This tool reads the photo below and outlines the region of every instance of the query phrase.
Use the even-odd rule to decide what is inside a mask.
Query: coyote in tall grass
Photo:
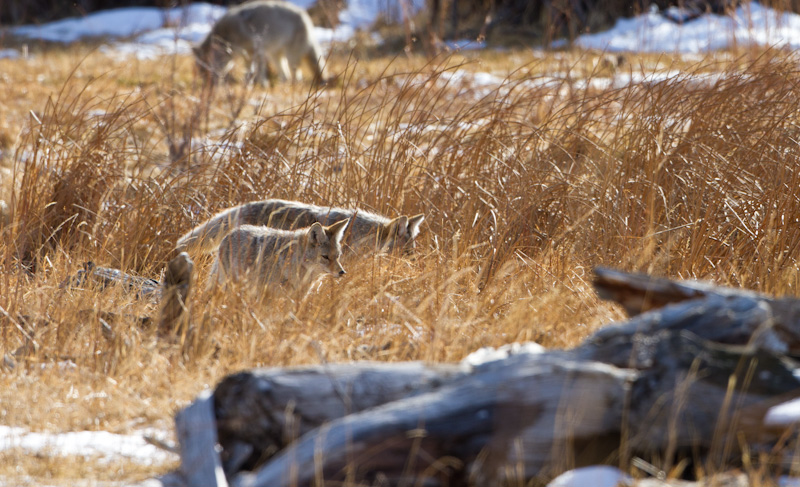
[[[300,64],[303,59],[307,59],[313,70],[316,82],[323,83],[324,79],[321,50],[314,38],[312,22],[305,10],[290,3],[278,0],[263,0],[250,2],[231,8],[214,26],[202,43],[193,48],[199,70],[208,74],[214,79],[225,76],[230,68],[234,54],[240,54],[248,61],[251,75],[255,82],[264,85],[269,81],[270,66],[278,65],[281,81],[301,79]]]
[[[235,229],[222,239],[212,266],[210,284],[213,284],[215,275],[218,283],[223,284],[229,281],[247,282],[249,288],[259,292],[269,285],[287,286],[293,289],[300,289],[311,284],[322,275],[326,273],[339,277],[346,273],[339,260],[341,253],[341,238],[350,220],[343,220],[326,227],[317,222],[305,229],[290,231],[261,226],[243,225]]]
[[[419,228],[425,217],[422,213],[413,217],[401,216],[393,219],[374,213],[361,210],[319,206],[286,200],[272,199],[246,203],[223,211],[193,229],[178,240],[177,249],[194,255],[212,252],[230,230],[241,225],[258,225],[290,230],[311,226],[315,223],[326,225],[346,220],[351,221],[344,241],[347,256],[362,256],[377,252],[386,252],[394,250],[408,250],[414,247]]]

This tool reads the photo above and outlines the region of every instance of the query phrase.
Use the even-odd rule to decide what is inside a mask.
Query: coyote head
[[[311,274],[317,274],[328,273],[338,277],[346,273],[339,260],[342,252],[341,241],[343,234],[349,223],[349,219],[324,227],[318,222],[314,223],[308,230],[304,259],[305,264]]]
[[[425,217],[424,213],[411,217],[405,216],[400,216],[383,225],[378,236],[380,250],[387,251],[395,251],[410,252],[416,247],[415,239],[419,233],[419,228]]]
[[[218,80],[225,77],[230,69],[233,53],[230,45],[226,42],[213,36],[208,36],[201,44],[192,47],[197,72],[213,84]]]

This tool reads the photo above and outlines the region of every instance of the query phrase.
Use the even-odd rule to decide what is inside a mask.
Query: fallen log
[[[754,356],[745,348],[711,344],[686,332],[660,332],[639,355],[653,366],[645,370],[624,369],[589,360],[576,359],[570,352],[515,356],[475,368],[471,374],[453,377],[438,389],[421,395],[413,395],[356,413],[336,417],[334,412],[327,423],[285,447],[254,474],[243,473],[233,479],[233,486],[311,485],[321,478],[334,481],[349,480],[371,482],[379,477],[393,483],[410,477],[431,485],[494,485],[513,482],[544,481],[577,466],[619,462],[620,458],[677,456],[687,452],[722,463],[734,461],[741,453],[737,446],[744,437],[752,442],[769,440],[761,426],[766,410],[800,392],[800,383],[792,373],[795,364],[767,350],[758,350]],[[224,391],[216,390],[215,401],[220,401]],[[622,446],[623,431],[627,433],[624,452]],[[276,371],[275,381],[286,379]],[[256,388],[248,393],[258,395]]]
[[[289,369],[261,369],[234,374],[222,380],[216,388],[214,395],[215,412],[224,469],[229,476],[243,469],[251,470],[301,436],[335,419],[410,396],[423,394],[437,389],[450,380],[468,374],[468,368],[457,365],[428,365],[416,362],[398,364],[361,362],[349,364],[337,364]]]
[[[732,296],[747,297],[767,297],[757,293],[740,289],[728,288],[717,286],[712,283],[699,281],[678,281],[662,278],[658,278],[644,274],[628,273],[606,268],[594,268],[593,285],[600,298],[617,302],[623,306],[629,316],[633,316],[672,304],[689,300],[706,298],[710,296],[728,297]]]
[[[95,286],[102,290],[115,285],[119,285],[129,292],[134,292],[139,299],[158,299],[161,287],[159,282],[153,279],[126,273],[117,269],[98,266],[91,261],[86,261],[82,269],[74,275],[62,281],[59,287],[63,289],[68,288],[84,288],[90,286]]]
[[[185,334],[189,330],[187,302],[191,292],[191,279],[194,265],[187,253],[181,253],[169,262],[162,283],[148,278],[126,274],[116,269],[97,267],[91,262],[84,263],[84,268],[60,283],[60,288],[84,287],[92,283],[102,289],[115,284],[122,286],[127,291],[136,293],[137,298],[160,300],[157,316],[158,330],[161,335],[178,336]],[[38,349],[37,334],[44,330],[53,328],[49,319],[26,315],[11,316],[0,307],[0,327],[7,322],[21,332],[25,340],[14,352],[3,354],[0,368],[14,369],[18,360],[35,353]],[[150,316],[138,316],[94,309],[83,309],[78,312],[77,318],[83,320],[96,319],[99,323],[102,336],[111,343],[118,339],[114,326],[122,320],[135,322],[143,328],[149,327],[153,321]]]
[[[615,340],[620,343],[620,337],[628,337],[627,343],[634,343],[629,339],[637,335],[651,336],[661,330],[686,330],[713,342],[764,348],[792,355],[800,354],[800,300],[793,298],[773,298],[749,291],[715,287],[708,284],[677,282],[601,269],[597,271],[596,287],[600,296],[620,302],[634,317],[628,321],[603,327],[585,341],[580,347],[591,349],[605,341]],[[637,310],[640,302],[642,307],[653,311],[641,314]]]
[[[798,347],[796,330],[798,301],[710,288],[701,296],[666,302],[659,308],[600,330],[575,349],[519,354],[481,364],[430,365],[421,363],[387,364],[363,363],[246,371],[223,379],[213,393],[216,441],[204,433],[181,435],[181,442],[203,443],[209,465],[220,462],[224,478],[214,473],[190,480],[184,471],[168,479],[182,478],[186,485],[226,485],[256,487],[334,483],[366,484],[479,485],[543,483],[572,468],[595,464],[630,465],[633,459],[657,465],[663,472],[688,462],[702,471],[717,471],[739,463],[744,451],[771,451],[791,424],[765,427],[765,416],[772,407],[800,395],[797,363],[785,353]]]
[[[529,461],[540,470],[568,447],[576,433],[593,438],[605,438],[618,429],[621,417],[625,385],[634,374],[598,363],[578,362],[541,354],[531,360],[507,366],[490,368],[425,394],[412,396],[357,413],[346,415],[310,432],[277,455],[254,474],[241,474],[232,480],[234,486],[312,485],[322,479],[335,482],[349,480],[371,483],[381,478],[391,485],[410,479],[429,485],[497,485],[497,481],[505,481],[506,467],[515,465],[524,449],[527,470]],[[515,445],[522,435],[531,440],[518,450]],[[612,442],[600,446],[606,448],[603,457],[614,450]],[[571,405],[568,419],[562,413],[564,404]],[[568,428],[554,428],[559,422]],[[605,406],[596,408],[595,401]]]
[[[177,414],[175,419],[177,435],[179,440],[181,461],[180,472],[181,478],[185,479],[188,485],[203,485],[207,487],[227,487],[227,483],[218,454],[216,450],[217,436],[213,411],[213,401],[210,391],[205,391],[189,406]]]
[[[94,285],[103,290],[111,286],[118,285],[127,292],[134,293],[138,299],[146,299],[158,302],[157,320],[159,333],[166,335],[178,335],[188,330],[188,300],[191,293],[192,276],[194,265],[187,253],[181,253],[168,263],[161,281],[125,273],[117,269],[96,266],[92,261],[86,262],[84,268],[62,282],[59,288],[80,288]],[[113,326],[120,318],[133,319],[144,325],[149,325],[153,320],[148,316],[137,317],[99,310],[82,310],[83,315],[97,314],[100,319],[104,336],[110,340],[115,338]]]

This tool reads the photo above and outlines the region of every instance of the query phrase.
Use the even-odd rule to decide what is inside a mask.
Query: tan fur
[[[223,284],[229,281],[247,281],[255,289],[262,290],[267,286],[287,286],[296,289],[312,284],[317,278],[326,273],[339,277],[346,273],[339,260],[341,253],[341,239],[349,221],[344,220],[324,228],[319,222],[300,230],[290,231],[260,226],[245,225],[239,226],[222,239],[211,271],[211,284],[215,275],[218,283]]]
[[[299,68],[302,60],[306,59],[312,67],[316,81],[322,83],[324,79],[321,51],[314,38],[312,22],[305,10],[287,2],[276,0],[262,0],[250,2],[231,8],[214,26],[204,41],[193,49],[200,70],[217,78],[225,76],[229,70],[234,54],[242,55],[248,61],[254,81],[261,84],[267,84],[270,64],[278,66],[282,80],[299,80],[301,76]]]
[[[260,225],[289,230],[311,226],[315,222],[327,225],[347,219],[351,222],[344,237],[344,245],[347,256],[358,256],[397,249],[408,250],[414,247],[414,241],[419,232],[419,227],[425,216],[421,214],[412,217],[402,216],[392,219],[368,211],[330,207],[323,207],[292,201],[273,199],[247,203],[223,211],[193,229],[178,240],[177,251],[186,251],[192,254],[208,253],[215,249],[224,236],[232,229],[242,225]]]

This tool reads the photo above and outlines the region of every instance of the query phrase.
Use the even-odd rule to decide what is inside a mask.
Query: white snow
[[[792,13],[781,13],[757,3],[750,3],[741,6],[730,16],[706,14],[684,23],[678,23],[670,20],[665,16],[654,10],[635,18],[619,19],[614,27],[608,31],[580,36],[575,43],[578,47],[614,52],[655,52],[678,53],[699,53],[739,46],[759,45],[764,46],[785,46],[791,48],[800,47],[800,15]]]
[[[540,345],[534,342],[526,342],[524,343],[513,343],[502,346],[498,348],[488,347],[481,348],[470,354],[462,360],[462,364],[467,364],[473,366],[478,366],[486,363],[504,359],[512,355],[525,354],[538,354],[543,353],[546,349]]]
[[[612,466],[598,465],[571,470],[560,475],[550,482],[546,487],[611,487],[632,485],[632,478],[617,468]]]
[[[0,425],[0,451],[17,448],[33,453],[55,456],[74,455],[93,457],[98,457],[105,460],[113,460],[124,459],[148,465],[163,463],[177,459],[177,455],[166,451],[146,442],[144,436],[149,435],[162,440],[167,436],[164,432],[157,430],[151,430],[143,431],[136,435],[123,435],[100,431],[85,431],[61,433],[47,433],[27,431],[21,428],[4,426]]]
[[[449,71],[442,72],[439,78],[446,82],[468,84],[472,87],[494,87],[502,84],[506,78],[493,75],[489,73],[481,72],[474,73],[462,70],[455,71],[451,70]]]
[[[14,49],[7,48],[5,49],[0,49],[0,59],[15,59],[20,57],[20,52]]]
[[[153,7],[131,7],[100,11],[81,17],[69,18],[39,25],[22,26],[11,29],[11,33],[33,39],[67,43],[82,39],[95,37],[126,38],[165,27],[169,27],[179,35],[183,28],[195,24],[210,25],[224,14],[226,8],[203,3],[198,3],[187,6],[165,9]]]
[[[444,42],[445,46],[449,49],[453,51],[482,50],[486,48],[486,44],[485,40],[465,39],[461,39],[459,40],[449,40]]]
[[[411,16],[425,8],[425,0],[346,0],[346,8],[340,12],[339,20],[342,24],[350,26],[355,29],[368,29],[381,17],[394,22],[401,22],[404,17],[401,7],[404,2],[408,4]],[[292,2],[298,4],[313,3],[317,0],[292,0]]]
[[[773,407],[768,410],[764,418],[763,422],[765,426],[789,426],[800,421],[800,398],[796,398]]]
[[[100,51],[113,56],[134,56],[140,59],[150,59],[167,54],[189,52],[191,45],[198,43],[207,35],[213,25],[227,11],[224,7],[203,3],[195,3],[187,6],[171,8],[139,7],[122,8],[96,12],[82,17],[69,18],[40,25],[28,25],[9,29],[10,33],[36,40],[69,43],[82,39],[99,38],[106,39],[111,43],[102,47]],[[388,2],[384,0],[349,0],[347,7],[339,13],[340,24],[334,29],[315,27],[315,36],[322,45],[350,40],[358,29],[367,29],[382,16],[398,20],[403,18],[398,2]],[[412,0],[409,4],[413,13],[424,7],[424,0]],[[295,4],[307,8],[316,0],[294,0]]]
[[[578,47],[615,52],[645,52],[698,53],[738,46],[750,45],[800,47],[800,14],[782,13],[756,3],[739,6],[731,16],[706,14],[679,24],[654,9],[635,18],[622,18],[608,31],[580,36],[575,42]],[[8,29],[11,33],[29,38],[68,43],[87,38],[105,38],[110,43],[101,50],[110,55],[135,56],[141,58],[151,58],[172,53],[187,53],[191,45],[203,39],[213,24],[225,13],[225,8],[205,3],[195,3],[187,6],[163,9],[152,7],[133,7],[101,11],[81,17],[70,18],[40,25],[29,25]],[[348,0],[346,8],[339,13],[340,25],[334,29],[314,28],[317,38],[323,45],[350,40],[357,30],[369,29],[380,17],[399,23],[404,17],[401,0]],[[486,43],[468,40],[448,42],[451,50],[484,49]],[[425,0],[411,0],[408,5],[411,15],[425,7]],[[298,5],[308,9],[316,0],[291,0]],[[679,19],[684,13],[673,9],[666,12],[672,19]],[[0,57],[17,57],[13,50],[0,50]],[[565,45],[564,41],[556,41],[553,46]]]
[[[131,7],[100,11],[81,17],[70,18],[39,25],[22,26],[10,29],[10,33],[36,40],[69,43],[82,39],[103,38],[109,40],[110,44],[102,46],[101,51],[113,56],[134,56],[140,59],[150,59],[172,53],[188,53],[192,44],[198,43],[207,35],[213,24],[227,11],[224,7],[203,3],[196,3],[187,6],[163,9],[154,7]]]

